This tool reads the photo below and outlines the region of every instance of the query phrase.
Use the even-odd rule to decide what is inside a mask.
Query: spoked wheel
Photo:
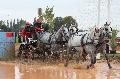
[[[20,58],[20,60],[25,61],[26,57],[26,55],[25,51],[22,51]]]

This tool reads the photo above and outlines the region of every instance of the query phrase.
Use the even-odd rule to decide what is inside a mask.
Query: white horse
[[[105,25],[104,23],[104,26],[100,28],[100,35],[101,33],[99,41],[98,48],[101,47],[102,47],[103,51],[103,53],[107,61],[108,67],[111,68],[113,67],[110,65],[107,53],[109,52],[109,49],[106,49],[110,47],[107,47],[107,43],[110,43],[110,39],[112,38],[112,27],[110,26],[110,22],[108,25],[107,21]]]
[[[106,44],[111,41],[108,41],[111,39],[112,35],[112,27],[111,29],[110,24],[106,24],[108,23],[104,24],[104,26],[99,29],[100,37],[99,38],[99,42],[96,46],[92,44],[89,44],[84,46],[85,51],[90,55],[91,60],[91,64],[87,66],[88,68],[92,66],[94,66],[94,65],[96,62],[96,58],[97,50],[102,47],[103,51],[103,53],[107,61],[108,67],[111,68],[112,68],[112,67],[109,62],[107,52],[109,52],[109,48],[108,50],[106,46],[108,46]],[[91,53],[90,54],[90,52],[91,52]]]
[[[36,33],[37,35],[38,41],[39,39],[38,43],[38,47],[40,47],[41,50],[43,46],[43,50],[45,51],[42,51],[46,53],[46,56],[52,57],[52,56],[57,54],[56,51],[58,51],[59,48],[57,48],[58,45],[62,45],[60,44],[64,42],[65,43],[67,39],[68,35],[69,37],[68,30],[66,27],[62,26],[61,27],[58,31],[53,33],[47,32],[40,33]],[[42,47],[39,46],[43,45]]]
[[[100,33],[98,29],[95,27],[93,28],[89,31],[85,32],[77,32],[76,30],[76,32],[72,29],[69,30],[70,34],[70,38],[69,38],[67,46],[68,46],[68,50],[67,48],[68,54],[70,52],[70,48],[72,48],[72,47],[76,49],[79,53],[78,56],[80,53],[80,57],[83,53],[83,46],[85,48],[85,52],[89,54],[92,62],[94,62],[93,58],[94,60],[95,58],[94,51],[96,50],[94,49],[95,47],[99,42]]]
[[[68,42],[68,47],[78,47],[82,45],[83,44],[89,44],[87,43],[97,44],[99,39],[100,33],[101,32],[97,32],[96,29],[97,28],[93,28],[91,31],[83,32],[78,32],[78,34],[76,33],[77,34],[72,34],[70,37],[70,38]]]
[[[54,32],[53,34],[49,32],[37,33],[37,36],[39,40],[43,43],[48,44],[52,44],[57,42],[58,40],[61,41],[65,39],[65,37],[69,36],[68,33],[67,27],[66,29],[63,25],[56,33]],[[61,40],[59,40],[60,38]],[[63,39],[61,39],[61,38],[62,38]]]

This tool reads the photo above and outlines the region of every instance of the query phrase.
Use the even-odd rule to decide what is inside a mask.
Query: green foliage
[[[72,25],[70,24],[75,25],[76,25],[77,28],[78,25],[75,19],[71,16],[67,16],[63,18],[62,17],[58,17],[54,18],[53,24],[54,22],[54,28],[56,32],[62,25],[66,25],[66,27],[70,28],[68,27]]]
[[[22,28],[25,26],[25,21],[21,19],[20,22],[18,18],[17,21],[14,19],[13,21],[12,20],[10,21],[8,20],[6,21],[6,23],[4,21],[0,21],[0,29],[2,29],[2,31],[4,31],[4,32],[18,32]],[[16,23],[17,22],[17,23]]]
[[[10,28],[12,32],[19,32],[20,29],[25,27],[25,21],[21,19],[22,20],[17,19],[17,22],[14,18],[13,22],[11,19],[10,24]],[[9,22],[8,21],[8,23],[9,23]]]
[[[5,26],[5,22],[1,20],[0,23],[0,29],[5,32],[10,31],[9,26],[8,28],[6,24]]]
[[[54,30],[57,31],[63,24],[63,18],[61,17],[56,17],[56,19],[55,17],[53,21],[54,25]]]
[[[19,23],[18,23],[20,28],[24,28],[25,26],[26,21],[21,19]]]
[[[48,31],[49,29],[49,25],[46,23],[41,24],[43,25],[44,29],[44,31]]]
[[[111,46],[114,51],[117,45],[116,41],[117,35],[117,30],[113,30],[112,32],[111,45]]]
[[[51,7],[51,8],[47,6],[44,13],[42,14],[43,15],[38,17],[43,21],[44,19],[48,21],[47,22],[49,26],[49,30],[51,31],[55,30],[56,32],[62,25],[66,25],[69,29],[69,26],[71,26],[71,24],[74,25],[78,26],[78,25],[75,19],[71,16],[67,16],[63,18],[62,17],[58,17],[54,18],[53,7]]]
[[[75,19],[71,16],[67,16],[63,18],[63,24],[66,24],[67,27],[71,26],[71,24],[74,25],[78,25]]]
[[[54,17],[53,8],[54,7],[50,8],[47,6],[47,7],[44,14],[43,13],[43,17],[47,20],[47,22],[49,25],[49,29],[52,30],[53,30],[54,26],[53,21]]]

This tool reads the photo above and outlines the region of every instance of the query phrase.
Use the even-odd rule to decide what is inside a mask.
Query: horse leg
[[[110,63],[108,58],[108,54],[107,54],[109,51],[109,49],[106,45],[106,50],[104,52],[105,60],[106,58],[109,69],[113,68],[112,67]]]
[[[95,53],[91,51],[90,55],[91,63],[91,64],[87,66],[87,69],[92,68],[94,68],[94,64],[96,63],[96,57]]]
[[[81,54],[83,62],[87,60],[86,57],[88,54],[86,52],[84,47],[82,47],[82,56]]]
[[[76,63],[78,64],[80,61],[81,52],[82,52],[80,49],[79,51],[75,51],[76,53]]]
[[[42,51],[42,58],[43,62],[45,62],[46,56],[45,57],[45,52]]]
[[[112,67],[109,61],[108,56],[105,52],[105,58],[106,58],[109,69],[113,68]]]
[[[96,57],[92,58],[91,57],[91,61],[90,65],[87,66],[87,69],[92,68],[94,68],[94,64],[96,63]]]

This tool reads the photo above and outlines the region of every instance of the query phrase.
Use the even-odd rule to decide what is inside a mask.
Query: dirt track
[[[85,65],[70,65],[70,66],[65,68],[63,65],[64,64],[52,65],[51,66],[45,65],[39,65],[41,64],[32,65],[16,63],[4,62],[0,62],[0,79],[120,79],[120,64],[112,64],[113,68],[112,69],[108,69],[107,64],[105,63],[97,63],[94,69],[87,69],[83,66]]]

